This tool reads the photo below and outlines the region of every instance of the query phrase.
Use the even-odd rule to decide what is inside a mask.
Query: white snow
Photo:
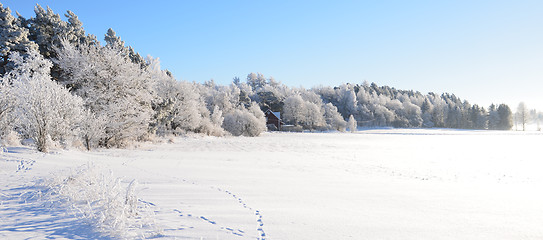
[[[209,137],[195,136],[174,138],[173,143],[143,144],[135,149],[111,149],[88,152],[67,149],[43,155],[28,147],[10,147],[0,157],[0,239],[66,239],[155,237],[159,239],[259,239],[264,234],[264,239],[543,239],[543,210],[541,145],[543,134],[537,132],[400,129],[376,129],[347,133],[265,133],[256,138],[238,137]],[[153,211],[146,220],[154,223],[139,228],[127,227],[121,235],[107,235],[72,212],[73,206],[65,206],[37,192],[48,192],[43,182],[68,176],[89,163],[106,174],[121,178],[124,189],[135,179],[138,183],[135,193],[140,203]]]

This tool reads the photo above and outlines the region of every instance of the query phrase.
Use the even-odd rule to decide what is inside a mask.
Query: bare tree
[[[520,102],[517,108],[517,115],[518,121],[521,125],[522,123],[522,130],[525,131],[526,129],[526,125],[529,119],[529,111],[525,103],[524,102]]]

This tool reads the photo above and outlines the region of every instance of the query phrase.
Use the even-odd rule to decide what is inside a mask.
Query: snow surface
[[[257,138],[237,137],[209,137],[195,136],[174,138],[171,143],[143,144],[136,149],[112,149],[89,152],[62,150],[48,154],[39,153],[28,147],[8,147],[0,156],[0,239],[47,239],[137,238],[152,237],[158,239],[446,239],[543,239],[543,210],[541,145],[543,134],[537,132],[398,129],[375,129],[348,133],[266,133]],[[44,182],[72,174],[86,165],[97,166],[95,171],[110,172],[115,177],[120,177],[125,187],[133,180],[137,180],[136,194],[140,203],[152,210],[153,225],[127,229],[119,235],[108,235],[73,212],[71,208],[44,196]]]

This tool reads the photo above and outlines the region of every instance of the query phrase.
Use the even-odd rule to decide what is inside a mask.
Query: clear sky
[[[529,107],[543,109],[543,0],[520,0],[514,1],[488,0],[366,1],[254,1],[209,1],[205,0],[183,1],[131,1],[17,0],[0,0],[6,6],[28,18],[34,16],[33,9],[36,3],[62,14],[67,10],[73,11],[82,21],[86,31],[102,40],[108,28],[113,28],[122,39],[142,55],[160,57],[163,68],[167,68],[180,80],[201,82],[212,79],[221,84],[229,84],[235,75],[243,79],[251,72],[260,72],[267,77],[271,76],[289,86],[303,86],[307,88],[319,85],[335,86],[344,83],[361,83],[365,80],[402,89],[411,89],[423,92],[449,92],[469,101],[486,106],[491,103],[508,103],[514,111],[519,101],[525,101]]]

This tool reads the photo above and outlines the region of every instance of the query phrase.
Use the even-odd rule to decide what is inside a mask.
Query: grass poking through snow
[[[91,164],[86,164],[72,171],[68,174],[59,174],[38,184],[38,189],[43,189],[39,192],[35,193],[41,201],[50,203],[53,207],[69,209],[74,216],[92,226],[98,231],[105,236],[117,238],[146,238],[160,236],[162,231],[156,225],[154,221],[154,212],[151,206],[142,201],[137,198],[136,191],[138,183],[135,179],[128,183],[124,182],[119,178],[114,178],[111,173],[100,169]]]

